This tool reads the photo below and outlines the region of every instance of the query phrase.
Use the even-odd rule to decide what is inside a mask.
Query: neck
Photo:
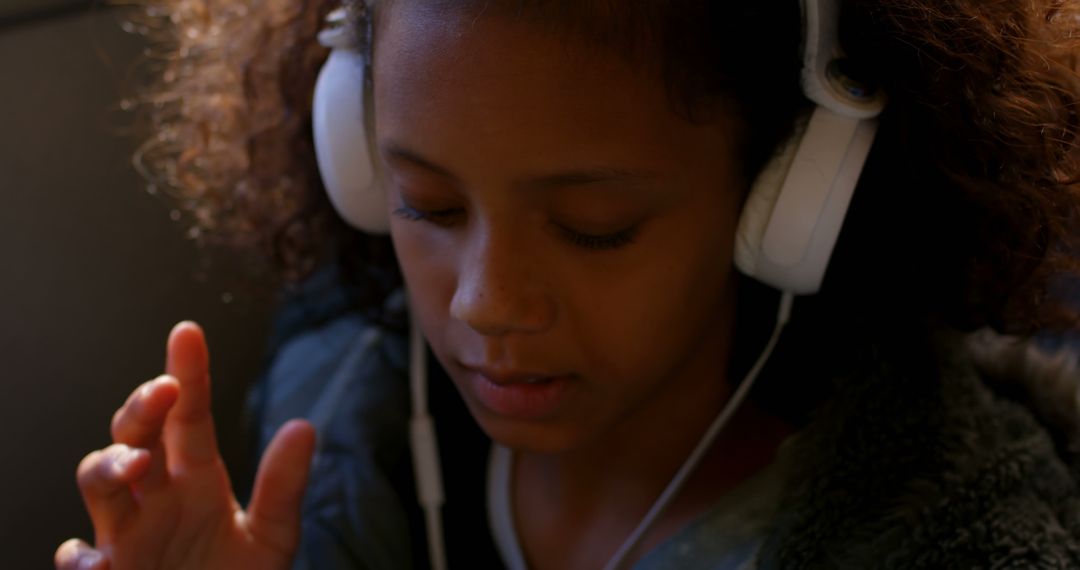
[[[549,506],[557,505],[572,518],[602,518],[613,516],[627,519],[633,528],[648,511],[687,459],[718,412],[720,407],[711,407],[715,413],[703,417],[687,418],[682,429],[658,430],[634,436],[621,435],[582,449],[555,455],[519,453],[516,459],[516,478],[532,497],[541,497]],[[779,445],[792,431],[791,427],[747,401],[714,441],[668,510],[672,514],[702,511],[727,491],[771,462]]]
[[[530,569],[603,568],[644,517],[695,446],[709,422],[702,422],[694,432],[649,437],[636,447],[616,444],[607,447],[599,444],[586,451],[556,455],[517,454],[513,479],[516,524]],[[700,516],[729,491],[771,463],[782,440],[791,433],[790,427],[747,402],[713,443],[704,458],[660,517],[656,520],[624,562],[626,568]]]
[[[586,445],[559,454],[520,453],[516,456],[514,479],[516,516],[531,567],[602,567],[648,512],[731,397],[728,381],[716,372],[726,368],[728,346],[727,336],[700,353],[704,356],[688,366],[632,418],[628,418]],[[770,463],[780,442],[791,431],[785,424],[746,401],[715,441],[673,502],[647,533],[637,552],[646,552],[714,504],[726,492]],[[572,559],[542,561],[544,556],[554,548]],[[584,550],[571,555],[568,545],[583,545]]]
[[[708,426],[727,400],[728,390],[709,390],[706,385],[693,392],[683,391],[683,402],[671,402],[666,407],[677,407],[688,412],[674,419],[670,414],[656,413],[657,418],[639,418],[634,422],[624,422],[588,444],[559,454],[520,454],[518,461],[542,476],[541,480],[546,497],[563,497],[567,503],[584,508],[591,504],[628,506],[650,503],[667,484],[698,442]],[[715,382],[714,386],[723,387],[723,382]],[[650,412],[659,412],[657,404]],[[664,429],[654,429],[658,425]]]

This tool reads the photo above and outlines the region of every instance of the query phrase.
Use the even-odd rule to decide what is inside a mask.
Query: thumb
[[[270,443],[260,463],[247,516],[249,531],[257,541],[272,548],[293,553],[299,541],[300,521],[300,509],[309,473],[316,437],[313,425],[303,420],[290,420],[279,429]]]

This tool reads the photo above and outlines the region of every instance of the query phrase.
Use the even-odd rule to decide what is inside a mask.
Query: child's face
[[[572,58],[559,41],[520,22],[491,16],[467,17],[419,8],[416,2],[397,2],[379,30],[374,73],[377,142],[393,211],[392,235],[416,315],[436,355],[486,433],[506,445],[537,451],[565,451],[636,429],[668,428],[714,414],[727,395],[723,383],[733,304],[732,251],[740,189],[732,151],[732,120],[695,127],[672,113],[661,81],[639,72],[612,54],[578,51]],[[558,376],[557,380],[527,385],[509,377],[501,388],[467,367],[488,367],[489,376],[506,371]]]

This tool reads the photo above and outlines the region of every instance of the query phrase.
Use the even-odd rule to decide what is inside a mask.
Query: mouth
[[[462,367],[471,374],[478,374],[483,376],[491,383],[501,386],[508,386],[522,384],[540,384],[549,383],[556,379],[571,376],[564,373],[551,373],[497,368],[466,364],[462,363]]]
[[[465,368],[468,387],[477,401],[489,411],[506,418],[525,420],[538,420],[554,415],[563,407],[570,396],[574,385],[573,376],[568,374],[549,374],[529,371],[497,370],[466,365]]]

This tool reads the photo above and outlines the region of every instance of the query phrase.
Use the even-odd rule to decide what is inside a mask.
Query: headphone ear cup
[[[875,120],[847,117],[819,105],[767,166],[755,182],[744,206],[736,236],[735,263],[741,272],[777,289],[797,294],[815,294],[819,289],[855,188],[875,136],[877,124]]]
[[[762,241],[767,230],[772,213],[806,129],[805,118],[797,124],[793,135],[783,143],[755,180],[743,206],[736,234],[734,259],[737,269],[748,276],[757,277],[756,270],[760,254]]]
[[[364,57],[354,50],[333,49],[321,70],[315,88],[312,113],[312,125],[317,162],[324,186],[336,211],[352,227],[370,234],[385,234],[389,232],[389,219],[386,195],[376,182],[376,175],[370,151],[365,117],[366,111],[365,64]]]

